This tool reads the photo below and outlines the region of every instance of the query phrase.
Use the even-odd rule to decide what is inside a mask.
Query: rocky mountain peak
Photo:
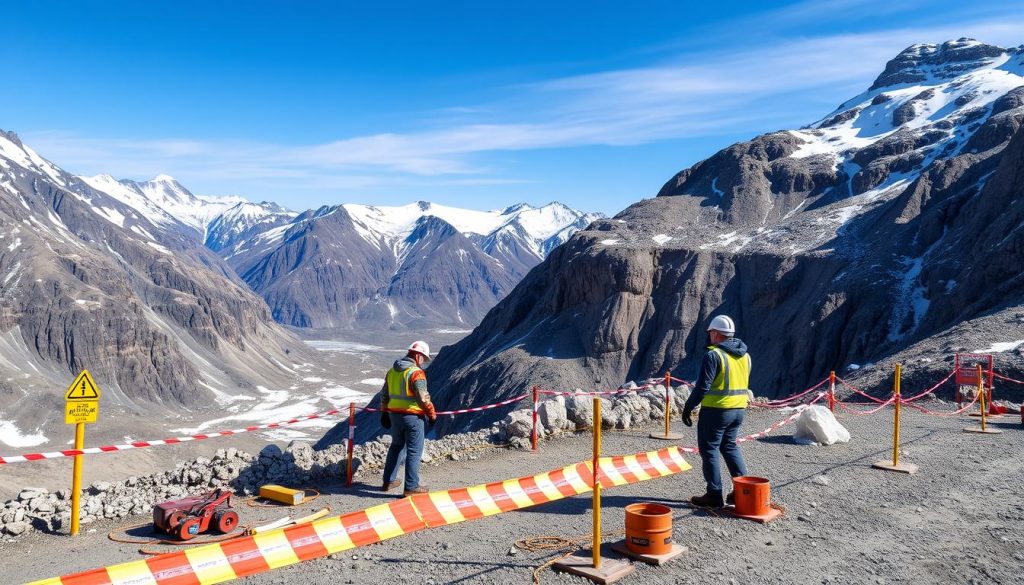
[[[932,44],[915,44],[900,52],[895,58],[888,62],[884,70],[870,87],[871,90],[889,86],[924,83],[933,80],[948,79],[980,66],[991,64],[992,60],[1006,55],[1009,50],[965,37],[945,42],[940,45]]]

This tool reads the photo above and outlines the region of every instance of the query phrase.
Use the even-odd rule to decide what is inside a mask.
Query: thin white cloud
[[[665,61],[651,66],[574,76],[508,88],[512,97],[499,104],[464,105],[451,109],[469,122],[422,132],[384,133],[346,138],[322,144],[295,146],[246,142],[181,140],[108,140],[63,133],[35,133],[25,137],[36,149],[62,165],[81,172],[107,172],[139,178],[166,172],[191,180],[285,181],[294,189],[357,188],[401,182],[395,176],[501,183],[515,180],[497,176],[480,158],[487,153],[583,146],[640,144],[671,138],[690,138],[812,122],[828,111],[805,111],[822,94],[837,96],[834,105],[866,88],[888,60],[908,45],[919,42],[937,42],[966,35],[1002,45],[1019,45],[1023,18],[991,20],[786,40],[739,51],[724,50]],[[809,3],[795,6],[783,15],[792,21],[813,18],[822,7]],[[851,10],[867,5],[866,0],[832,0],[831,7]]]

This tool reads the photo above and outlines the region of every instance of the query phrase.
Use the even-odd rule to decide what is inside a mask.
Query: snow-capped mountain
[[[1005,49],[966,38],[937,45],[916,45],[901,52],[867,90],[808,127],[766,134],[729,147],[671,177],[655,198],[638,202],[609,220],[598,220],[547,256],[463,341],[441,351],[431,368],[434,378],[446,382],[431,391],[441,407],[467,407],[510,397],[534,381],[560,387],[612,386],[668,369],[694,373],[707,341],[704,328],[714,314],[731,314],[755,360],[751,389],[768,397],[800,389],[847,365],[926,356],[928,363],[962,347],[1015,347],[1024,334],[1024,137],[1024,47]],[[1023,351],[998,358],[1008,371],[1024,371]]]
[[[282,362],[304,352],[303,344],[272,321],[265,304],[234,275],[221,259],[201,245],[193,228],[183,229],[159,207],[138,196],[151,191],[148,185],[129,185],[100,178],[86,182],[40,157],[14,134],[0,131],[0,370],[0,406],[4,418],[15,420],[20,428],[61,423],[51,415],[69,375],[88,367],[103,388],[107,414],[173,412],[182,405],[204,406],[217,393],[270,379],[283,383],[292,378]]]
[[[109,175],[102,174],[90,177],[77,177],[95,189],[105,193],[134,209],[155,225],[174,228],[182,225],[196,231],[205,239],[207,227],[217,216],[236,205],[247,202],[243,198],[235,196],[215,197],[194,195],[176,180],[168,175],[160,175],[149,181],[139,182],[128,180],[119,180]]]
[[[256,204],[244,201],[238,203],[215,216],[206,226],[205,245],[213,251],[218,252],[255,235],[285,224],[291,221],[298,214],[271,202],[263,202]]]
[[[290,223],[278,225],[219,251],[248,285],[264,296],[279,322],[302,327],[367,327],[448,326],[465,327],[475,323],[557,244],[601,215],[582,213],[557,202],[536,208],[524,203],[496,211],[476,211],[423,202],[403,206],[381,207],[352,204],[325,207],[296,216]]]

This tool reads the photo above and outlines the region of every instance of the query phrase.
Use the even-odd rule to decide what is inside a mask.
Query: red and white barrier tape
[[[882,404],[884,401],[874,397],[868,394],[853,386],[847,382],[843,379],[837,376],[836,380],[840,382],[842,385],[856,393],[878,404]]]
[[[523,394],[498,403],[491,404],[463,409],[446,411],[436,411],[435,415],[455,415],[483,411],[513,404],[526,398],[528,394]],[[368,412],[382,412],[382,409],[369,407],[365,407],[360,410]]]
[[[837,401],[835,402],[842,408],[856,415],[870,415],[875,413],[894,403],[895,399],[891,397],[888,401],[881,402],[879,406],[868,411],[860,411],[850,407],[845,402]]]
[[[976,394],[974,398],[970,403],[955,411],[948,413],[941,413],[928,410],[918,405],[904,402],[909,407],[929,415],[942,417],[955,416],[961,414],[972,407],[972,406],[978,402],[979,396]]]
[[[995,377],[1005,381],[1008,381],[1013,383],[1020,384],[1024,385],[1024,381],[1011,378],[1000,374],[995,372],[992,373]]]
[[[110,445],[80,449],[71,449],[52,452],[38,453],[0,457],[0,465],[12,463],[69,457],[90,454],[95,454],[160,446],[234,435],[263,430],[273,429],[305,421],[323,418],[341,413],[343,409],[335,409],[328,411],[295,418],[286,421],[253,426],[237,429],[157,440],[137,441],[128,444]]]
[[[948,381],[955,375],[956,371],[954,370],[943,379],[928,389],[918,394],[906,399],[902,399],[902,403],[910,403],[920,399],[932,393],[941,386]]]
[[[694,384],[694,382],[689,381],[682,379],[670,376],[670,380],[676,382],[692,387]],[[651,379],[654,380],[656,379]]]
[[[777,422],[765,430],[742,437],[737,439],[737,443],[740,443],[765,437],[780,428],[796,420],[802,414],[805,409],[819,401],[827,395],[826,393],[820,393],[815,399],[809,403],[796,406],[796,411],[788,417]],[[686,453],[698,453],[700,448],[694,447],[684,446],[679,448]]]
[[[633,388],[626,388],[610,391],[577,392],[571,391],[538,390],[540,394],[551,395],[574,396],[603,396],[623,394],[645,390],[655,386],[649,383]]]

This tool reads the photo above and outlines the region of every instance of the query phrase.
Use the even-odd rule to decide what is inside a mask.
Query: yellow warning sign
[[[90,423],[97,422],[98,416],[98,401],[91,401],[87,402],[83,401],[70,401],[66,403],[65,414],[65,424]]]
[[[69,402],[76,401],[94,402],[100,400],[101,392],[97,384],[96,384],[87,370],[83,370],[68,389],[64,398]]]

